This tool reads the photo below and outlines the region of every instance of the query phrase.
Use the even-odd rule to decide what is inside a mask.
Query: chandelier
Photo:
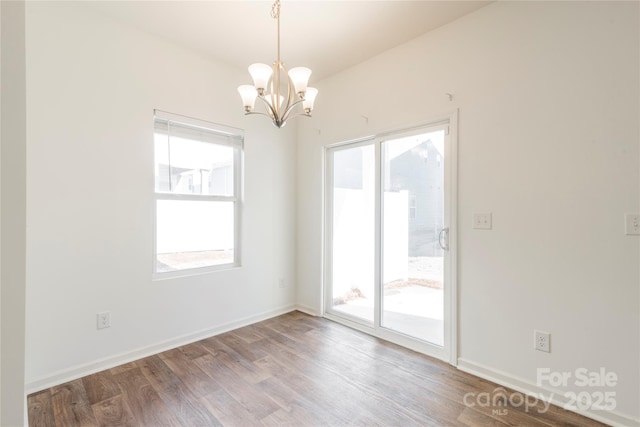
[[[280,128],[284,126],[289,117],[304,116],[310,117],[318,90],[307,86],[309,78],[312,72],[309,68],[298,67],[288,70],[280,58],[280,0],[275,0],[271,10],[271,17],[277,20],[277,59],[271,66],[261,63],[256,63],[249,66],[248,70],[255,85],[242,85],[237,88],[244,104],[245,115],[256,114],[268,116],[276,127]],[[260,99],[263,103],[265,112],[253,112],[256,98]],[[301,111],[295,108],[301,104]]]

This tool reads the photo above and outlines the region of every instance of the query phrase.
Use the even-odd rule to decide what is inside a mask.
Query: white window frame
[[[157,121],[166,122],[196,129],[202,129],[221,137],[221,142],[215,144],[228,146],[234,148],[234,172],[233,195],[229,196],[219,195],[183,194],[157,191],[155,179],[153,184],[154,204],[154,212],[153,223],[154,227],[153,262],[153,280],[169,279],[176,277],[195,275],[234,268],[239,268],[241,264],[241,211],[243,187],[242,183],[243,169],[244,135],[243,130],[202,120],[154,109],[153,129],[155,137]],[[212,201],[233,202],[234,210],[234,257],[232,262],[202,267],[188,268],[165,272],[157,272],[157,237],[158,233],[157,214],[158,200],[202,201],[210,202]],[[154,146],[154,157],[155,155],[155,143]]]

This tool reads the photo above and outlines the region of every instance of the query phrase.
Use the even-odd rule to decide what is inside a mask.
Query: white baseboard
[[[317,317],[322,315],[317,311],[317,310],[309,306],[301,304],[297,304],[296,306],[295,304],[295,310],[297,310],[309,315]]]
[[[58,371],[25,384],[25,391],[27,395],[95,373],[175,348],[246,326],[284,314],[299,309],[296,305],[289,305],[243,318],[214,327],[205,329],[161,342],[97,360]]]
[[[564,392],[545,387],[542,387],[528,380],[516,377],[505,372],[497,370],[459,357],[457,366],[460,370],[528,395],[534,395],[539,399],[544,400],[562,408],[569,403],[569,399],[564,396]],[[573,410],[571,411],[589,418],[617,427],[640,427],[640,419],[633,418],[615,411],[579,410]]]

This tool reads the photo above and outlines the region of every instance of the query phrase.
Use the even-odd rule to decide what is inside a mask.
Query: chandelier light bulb
[[[302,98],[307,89],[308,81],[312,72],[309,68],[303,67],[297,67],[289,70],[288,74],[291,79],[293,83],[295,88],[295,92]]]
[[[243,85],[238,87],[238,91],[240,94],[246,113],[250,112],[254,108],[255,104],[255,100],[257,95],[257,91],[255,87],[250,85]]]
[[[303,107],[304,111],[308,114],[313,110],[316,97],[318,93],[318,89],[311,87],[307,87],[305,97],[303,103]]]
[[[273,68],[266,64],[260,63],[256,63],[249,66],[248,70],[253,80],[255,88],[257,89],[258,93],[262,95],[267,87],[270,78],[273,72]]]

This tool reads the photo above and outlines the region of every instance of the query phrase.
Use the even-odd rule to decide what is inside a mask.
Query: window
[[[155,198],[156,216],[154,273],[165,276],[213,270],[239,265],[239,231],[241,179],[241,159],[243,144],[243,136],[241,131],[219,125],[155,110],[154,120],[155,182]]]
[[[409,219],[411,220],[415,220],[416,218],[417,206],[417,202],[416,195],[409,195],[409,200],[408,198],[409,204]]]

